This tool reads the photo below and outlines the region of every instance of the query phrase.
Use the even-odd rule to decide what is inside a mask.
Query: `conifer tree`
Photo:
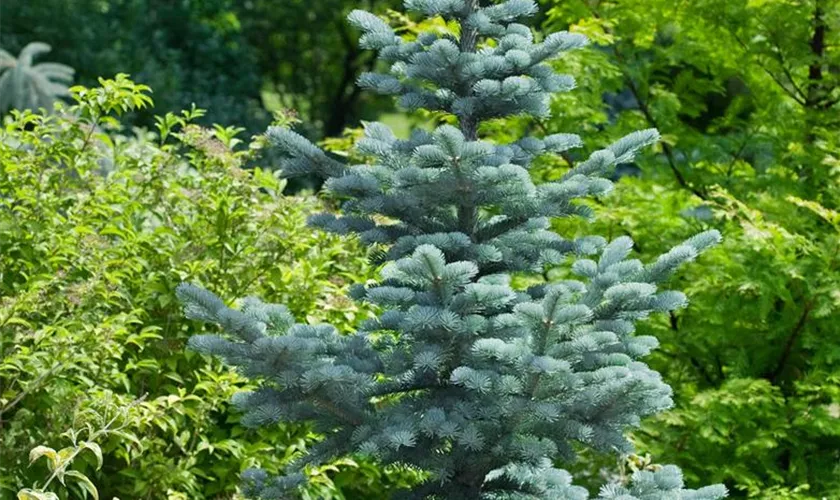
[[[538,155],[560,154],[581,145],[580,137],[567,133],[523,138],[511,144],[492,144],[477,137],[481,121],[519,114],[546,116],[550,93],[573,89],[574,79],[554,72],[548,61],[586,43],[585,36],[561,31],[538,41],[521,20],[537,12],[534,0],[509,0],[488,5],[486,0],[405,0],[406,9],[422,16],[439,16],[460,26],[458,36],[428,32],[409,42],[396,35],[386,22],[369,13],[354,10],[348,20],[363,32],[361,43],[389,66],[388,74],[363,74],[360,86],[380,93],[396,95],[402,108],[442,111],[457,118],[457,126],[444,125],[431,132],[416,130],[407,141],[399,139],[383,123],[367,123],[358,150],[375,161],[365,165],[343,165],[290,129],[270,128],[267,135],[285,156],[281,166],[285,176],[313,173],[326,177],[326,189],[343,198],[342,215],[320,214],[309,220],[314,227],[341,234],[353,233],[380,251],[371,253],[384,264],[379,283],[354,285],[352,298],[381,306],[381,314],[363,323],[356,332],[337,332],[333,326],[298,324],[285,307],[245,298],[240,309],[232,309],[212,293],[192,285],[182,285],[178,292],[189,318],[221,324],[227,335],[197,335],[189,344],[198,351],[219,356],[260,382],[260,388],[235,398],[246,425],[261,426],[283,421],[311,422],[326,437],[281,478],[254,469],[245,473],[246,493],[263,499],[288,498],[305,479],[304,466],[351,453],[427,470],[430,478],[399,498],[476,499],[585,499],[589,495],[559,466],[573,459],[575,444],[618,453],[632,451],[624,433],[643,418],[671,406],[671,389],[640,360],[658,345],[654,337],[634,335],[634,323],[654,313],[672,311],[687,304],[684,294],[658,288],[679,267],[719,240],[717,232],[701,233],[647,264],[631,258],[632,241],[625,236],[608,243],[602,237],[565,238],[549,230],[549,218],[590,215],[586,207],[574,200],[610,191],[609,171],[658,139],[655,129],[633,133],[575,165],[559,180],[534,186],[527,170]],[[722,485],[686,491],[678,468],[667,466],[655,471],[637,471],[629,483],[603,486],[601,499],[718,499],[727,494]],[[576,278],[522,289],[512,288],[511,274],[530,273],[569,263]]]

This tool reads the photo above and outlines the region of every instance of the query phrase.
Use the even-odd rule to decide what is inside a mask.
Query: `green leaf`
[[[101,448],[97,443],[93,442],[86,442],[81,443],[82,447],[89,450],[93,452],[96,457],[97,461],[97,465],[96,469],[98,470],[102,467],[103,463],[103,456]]]
[[[87,476],[78,471],[72,470],[66,472],[66,476],[75,478],[79,485],[92,496],[95,500],[99,500],[99,494],[97,489]]]
[[[30,464],[34,463],[39,457],[45,456],[48,458],[49,468],[52,472],[58,466],[59,460],[59,456],[57,452],[53,449],[49,447],[43,446],[38,446],[31,450],[29,456]]]
[[[18,500],[58,500],[59,498],[55,493],[49,492],[45,492],[28,489],[25,489],[18,492],[17,497]]]

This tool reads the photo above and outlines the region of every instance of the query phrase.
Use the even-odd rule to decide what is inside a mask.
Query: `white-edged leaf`
[[[47,464],[48,468],[51,472],[56,470],[60,466],[62,459],[60,452],[58,452],[52,448],[43,445],[33,448],[30,452],[29,457],[31,465],[42,456],[46,456],[48,460]]]
[[[101,448],[97,443],[93,442],[84,442],[80,444],[84,448],[89,450],[93,452],[97,459],[97,465],[96,469],[99,470],[103,465],[103,456]]]
[[[90,479],[79,471],[72,470],[66,472],[67,477],[72,477],[77,480],[78,484],[96,500],[99,500],[99,496],[98,491],[94,484],[90,480]]]
[[[17,493],[17,500],[59,500],[57,494],[50,492],[45,492],[28,489],[23,489]]]
[[[49,447],[45,446],[37,446],[30,451],[29,458],[30,464],[34,463],[36,460],[42,456],[47,456],[50,461],[54,463],[58,460],[58,456],[57,452],[53,449]]]

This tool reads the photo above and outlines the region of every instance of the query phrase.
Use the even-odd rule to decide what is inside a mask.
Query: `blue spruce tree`
[[[581,145],[579,136],[563,133],[498,145],[478,139],[477,128],[481,121],[519,114],[546,116],[550,93],[573,89],[574,79],[554,72],[548,61],[587,43],[583,35],[557,32],[538,42],[521,20],[537,12],[534,0],[508,0],[486,6],[487,0],[405,0],[406,10],[425,16],[440,16],[459,25],[459,36],[428,32],[411,41],[402,40],[380,17],[355,10],[348,19],[363,32],[362,46],[376,50],[390,71],[362,75],[359,85],[380,93],[396,95],[402,108],[442,111],[456,117],[458,126],[442,125],[432,132],[415,131],[408,140],[399,140],[383,123],[368,123],[357,149],[375,160],[366,165],[343,165],[291,130],[273,127],[267,134],[286,157],[281,166],[286,176],[315,173],[326,178],[325,188],[344,199],[341,216],[322,214],[311,218],[310,225],[339,234],[356,233],[365,243],[384,250],[374,254],[385,264],[378,284],[354,286],[352,298],[381,306],[382,313],[352,333],[340,334],[332,326],[298,324],[285,307],[247,298],[239,310],[229,308],[214,294],[189,284],[178,290],[188,317],[221,325],[228,335],[201,335],[190,339],[192,349],[219,356],[260,382],[260,389],[236,397],[246,425],[263,426],[282,421],[311,421],[325,437],[283,477],[271,477],[259,470],[245,473],[247,494],[266,499],[289,498],[305,479],[304,466],[352,453],[427,470],[431,478],[399,498],[474,499],[586,499],[587,490],[573,485],[570,474],[554,466],[572,460],[575,443],[603,451],[630,453],[624,431],[672,404],[670,387],[640,360],[658,345],[655,338],[634,335],[634,323],[653,313],[672,311],[687,304],[684,294],[657,288],[680,266],[720,240],[716,231],[699,234],[648,264],[629,258],[633,242],[625,236],[608,243],[600,237],[567,239],[549,230],[549,217],[588,216],[588,210],[574,199],[606,193],[613,186],[606,177],[616,165],[632,161],[637,151],[659,139],[655,129],[636,132],[595,153],[554,182],[534,186],[527,170],[536,156],[561,153]],[[637,471],[628,484],[607,485],[600,491],[600,499],[718,499],[727,493],[721,485],[686,491],[678,468],[668,465],[656,471]],[[536,272],[569,262],[578,279],[549,283],[523,290],[511,288],[511,273]]]

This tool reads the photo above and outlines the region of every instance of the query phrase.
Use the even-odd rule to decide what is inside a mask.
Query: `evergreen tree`
[[[25,109],[36,110],[40,108],[51,110],[54,102],[62,97],[70,96],[68,85],[73,80],[74,71],[71,67],[57,63],[33,63],[36,57],[51,51],[51,47],[45,43],[33,42],[26,45],[21,51],[17,59],[4,50],[0,48],[0,113],[4,113],[12,109]]]
[[[677,268],[720,239],[716,231],[697,235],[646,265],[629,257],[633,242],[624,236],[609,243],[597,236],[570,240],[548,230],[550,218],[589,214],[575,199],[606,193],[612,185],[606,177],[616,165],[632,161],[639,149],[659,139],[655,129],[632,133],[577,164],[559,180],[534,186],[527,170],[536,156],[562,153],[581,144],[573,133],[524,138],[508,145],[478,140],[478,125],[486,120],[518,114],[546,116],[549,93],[572,89],[573,78],[555,74],[548,61],[587,42],[582,35],[560,32],[537,42],[529,28],[517,22],[537,11],[533,0],[510,0],[486,6],[478,0],[405,0],[407,10],[426,16],[441,16],[459,26],[458,36],[427,32],[412,42],[403,40],[383,21],[369,13],[354,10],[349,20],[363,32],[361,43],[391,66],[388,74],[364,74],[359,84],[378,93],[397,95],[402,108],[438,110],[457,117],[458,126],[444,125],[400,141],[384,124],[368,123],[357,149],[374,160],[370,165],[343,165],[293,131],[273,127],[267,134],[286,157],[281,167],[286,176],[315,173],[327,178],[326,188],[344,199],[341,216],[322,214],[311,219],[311,225],[334,233],[357,233],[384,265],[381,282],[353,287],[352,298],[381,306],[382,313],[345,336],[328,325],[298,325],[285,307],[247,298],[239,310],[229,308],[218,297],[193,285],[181,285],[179,295],[190,318],[221,324],[229,335],[198,335],[190,341],[194,350],[219,356],[261,382],[259,390],[239,395],[235,401],[248,425],[261,426],[283,421],[309,421],[326,437],[281,478],[255,469],[244,474],[248,494],[262,498],[286,498],[305,480],[304,466],[339,455],[360,454],[429,471],[430,478],[400,498],[501,499],[585,499],[588,491],[572,484],[570,475],[554,465],[572,460],[576,444],[619,453],[631,452],[624,430],[672,404],[670,388],[640,360],[657,346],[655,338],[634,335],[634,323],[652,313],[671,311],[686,305],[684,294],[657,289]],[[679,469],[668,465],[657,470],[636,472],[629,483],[604,486],[599,499],[718,499],[727,493],[721,485],[685,491]],[[519,289],[512,287],[511,275],[540,272],[572,260],[571,271],[580,278]]]

